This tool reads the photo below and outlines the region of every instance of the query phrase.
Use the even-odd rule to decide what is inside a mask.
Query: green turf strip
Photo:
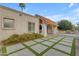
[[[2,46],[2,56],[7,56],[7,48],[4,46]]]
[[[76,47],[75,43],[76,39],[74,37],[73,40],[71,51],[71,56],[75,56],[76,54]]]
[[[54,47],[52,46],[54,46],[64,39],[65,37],[61,39],[57,42],[50,46],[45,50],[39,54],[39,56],[43,55],[45,53],[50,49]]]

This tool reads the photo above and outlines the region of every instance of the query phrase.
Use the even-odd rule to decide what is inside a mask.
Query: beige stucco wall
[[[0,8],[0,40],[3,40],[7,38],[11,35],[14,34],[18,34],[27,33],[28,31],[28,22],[34,22],[35,24],[35,32],[38,33],[39,33],[39,19],[30,15],[21,14],[23,15],[21,16],[18,15],[21,13],[17,12],[4,8]],[[7,30],[2,28],[2,25],[3,17],[12,18],[10,19],[15,19],[15,26],[14,24],[15,28],[11,30],[12,29],[7,29]]]

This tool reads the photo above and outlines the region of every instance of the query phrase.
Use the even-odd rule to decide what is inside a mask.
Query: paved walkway
[[[9,56],[66,56],[75,55],[74,50],[75,52],[74,45],[74,38],[72,37],[59,36],[55,38],[51,38],[47,39],[48,38],[41,39],[37,39],[32,41],[24,42],[22,43],[21,41],[21,43],[10,46],[7,46],[6,49],[7,49],[5,54]]]

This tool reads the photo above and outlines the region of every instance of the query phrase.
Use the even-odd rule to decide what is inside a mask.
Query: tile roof
[[[41,23],[50,24],[48,25],[58,26],[55,22],[45,17],[39,15],[35,15],[38,16],[41,21]]]

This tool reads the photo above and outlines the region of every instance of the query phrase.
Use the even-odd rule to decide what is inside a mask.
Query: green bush
[[[35,33],[33,33],[36,39],[39,38],[45,37],[43,35]]]
[[[13,35],[6,39],[2,41],[2,44],[5,45],[12,44],[12,42],[15,43],[19,42],[17,40],[17,38],[20,36],[17,34],[13,34]]]
[[[25,34],[17,35],[19,34],[14,34],[7,39],[3,41],[2,40],[3,45],[10,45],[15,44],[21,42],[19,41],[23,42],[36,39],[41,38],[45,37],[44,36],[40,34],[34,33],[23,33]]]

